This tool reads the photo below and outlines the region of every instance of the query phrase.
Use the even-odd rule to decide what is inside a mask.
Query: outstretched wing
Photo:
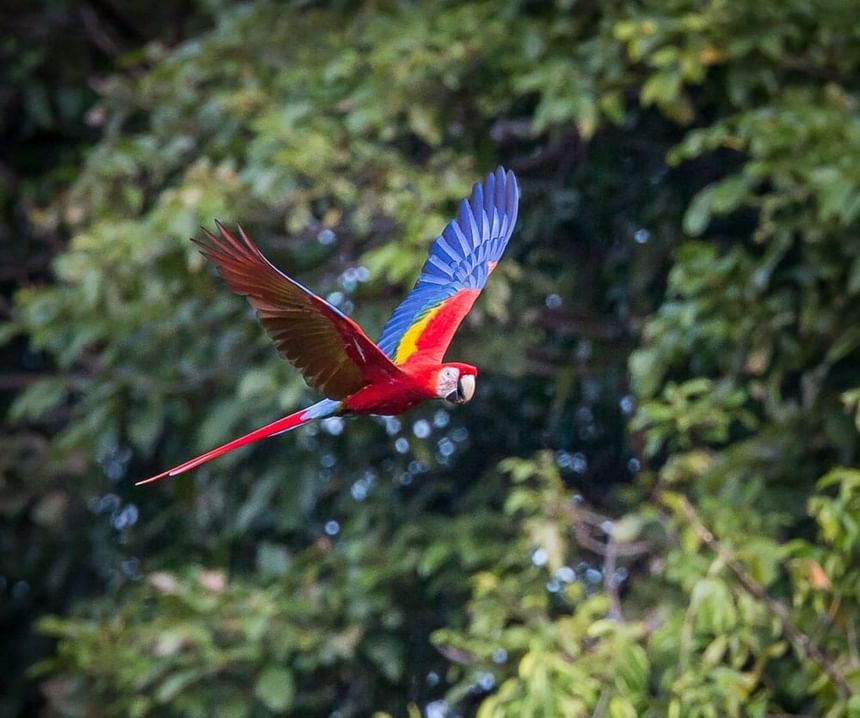
[[[378,343],[380,348],[399,365],[419,357],[440,363],[455,332],[482,290],[490,274],[501,257],[515,225],[518,208],[518,187],[514,173],[500,168],[488,175],[482,184],[475,183],[470,200],[462,200],[456,219],[451,221],[431,247],[430,254],[413,289],[388,320]]]
[[[265,258],[240,227],[238,239],[216,220],[219,237],[204,229],[207,238],[193,240],[207,258],[213,261],[231,289],[248,298],[265,330],[273,340],[280,354],[300,371],[307,384],[332,399],[342,399],[369,383],[400,374],[399,370],[365,333],[358,324],[335,307],[277,269]]]

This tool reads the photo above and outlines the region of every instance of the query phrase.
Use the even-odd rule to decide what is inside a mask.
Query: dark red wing
[[[309,385],[332,399],[341,399],[353,393],[370,382],[383,380],[402,373],[365,333],[358,324],[335,307],[274,267],[239,227],[239,240],[217,221],[219,237],[205,230],[206,240],[195,240],[203,254],[215,263],[231,290],[248,298],[265,330],[271,337],[281,355],[297,368]]]

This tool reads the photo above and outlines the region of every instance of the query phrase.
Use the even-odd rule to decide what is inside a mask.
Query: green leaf
[[[614,696],[610,699],[608,715],[612,718],[635,718],[639,715],[634,705],[627,698],[619,696]]]
[[[697,236],[703,233],[707,227],[713,214],[727,214],[737,208],[748,192],[749,180],[740,174],[715,184],[710,185],[698,193],[694,198],[686,212],[683,221],[684,231],[691,236]]]
[[[263,576],[270,577],[284,576],[290,568],[290,558],[289,553],[286,547],[267,542],[263,542],[259,547],[257,551],[257,569]]]
[[[168,704],[184,691],[189,686],[202,677],[203,673],[198,667],[190,669],[176,672],[167,677],[163,682],[161,682],[155,692],[154,697],[157,702],[161,704]]]
[[[394,681],[399,679],[403,671],[404,666],[403,655],[403,646],[390,635],[377,635],[367,639],[364,644],[364,649],[367,654],[389,680]]]
[[[40,419],[56,408],[65,400],[68,394],[68,388],[66,382],[61,379],[51,379],[36,381],[19,394],[13,403],[9,411],[9,417],[13,422],[25,419]]]
[[[293,702],[295,695],[295,685],[292,673],[283,667],[275,666],[268,666],[259,675],[254,686],[254,692],[257,698],[269,709],[276,712],[285,711]]]
[[[0,322],[0,346],[7,344],[11,339],[23,333],[23,329],[16,322]]]

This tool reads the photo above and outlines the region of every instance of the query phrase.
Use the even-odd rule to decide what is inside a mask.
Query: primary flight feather
[[[517,219],[519,194],[515,174],[500,167],[474,186],[470,198],[461,201],[457,215],[434,242],[413,290],[396,309],[384,327],[379,341],[375,344],[354,320],[273,266],[239,227],[237,237],[216,221],[217,235],[206,231],[203,239],[194,239],[203,254],[215,264],[231,290],[246,297],[281,355],[301,373],[307,383],[327,398],[137,484],[145,484],[185,472],[237,448],[329,416],[356,414],[396,415],[428,399],[443,399],[458,405],[472,399],[478,369],[468,364],[441,361],[454,334],[477,298],[504,251]]]

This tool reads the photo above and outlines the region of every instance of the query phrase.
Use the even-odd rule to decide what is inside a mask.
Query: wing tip
[[[190,238],[207,258],[213,259],[213,253],[219,252],[234,260],[251,256],[255,258],[262,258],[259,248],[253,242],[245,231],[241,224],[237,224],[239,239],[219,218],[214,218],[213,221],[217,230],[218,234],[211,231],[205,226],[201,225],[200,229],[205,236],[205,240],[194,236]]]
[[[492,185],[496,192],[500,193],[502,197],[506,196],[510,188],[512,188],[514,196],[517,200],[519,196],[519,187],[517,178],[515,172],[499,163],[494,171],[489,172],[486,176],[483,183],[485,188]],[[494,194],[490,193],[490,197],[495,199]]]

